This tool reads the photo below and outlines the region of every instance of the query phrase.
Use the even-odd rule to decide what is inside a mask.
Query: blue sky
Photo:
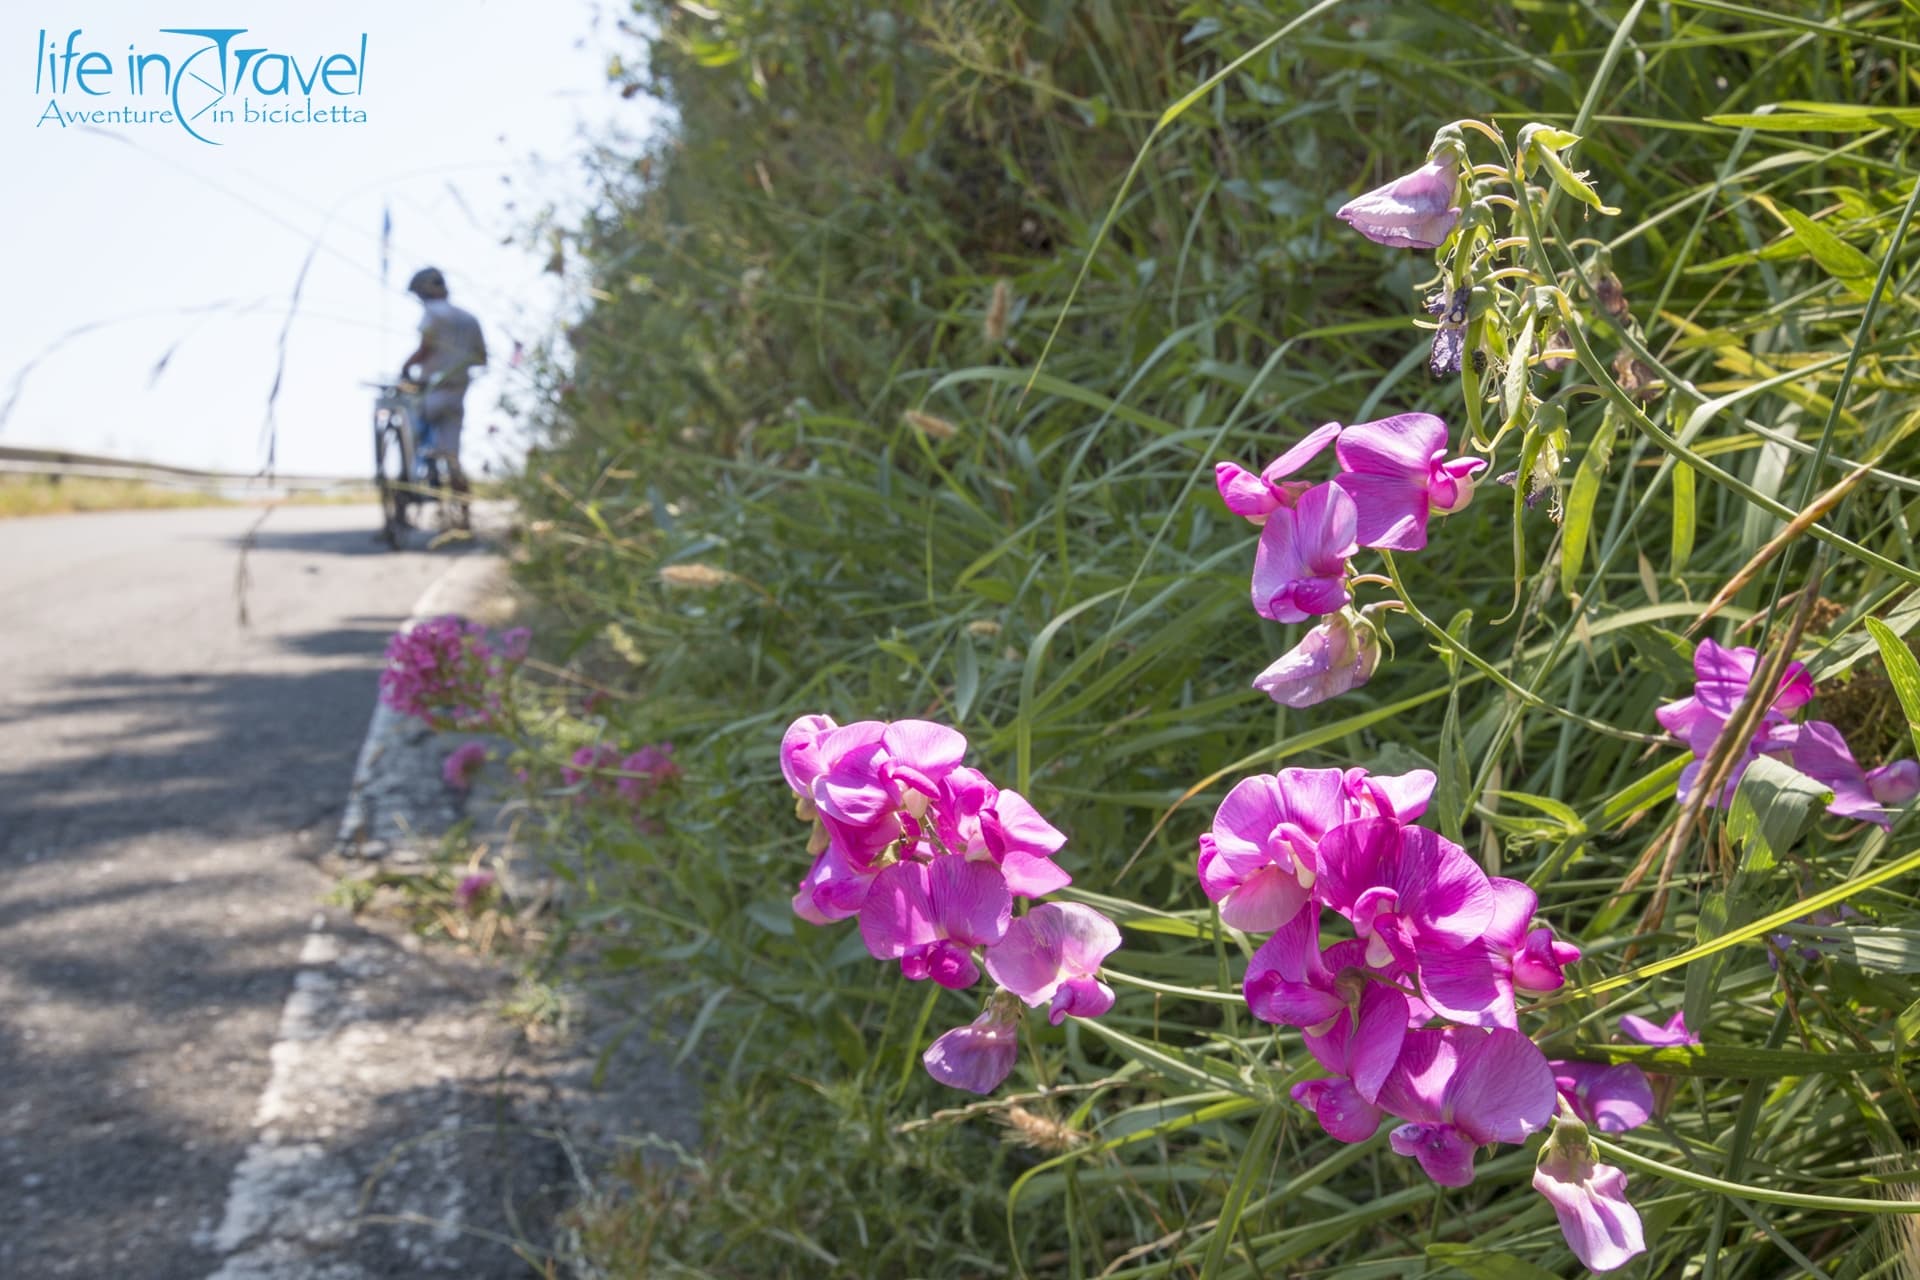
[[[250,470],[264,462],[263,427],[285,327],[285,365],[276,406],[279,470],[354,475],[370,470],[367,379],[389,376],[412,347],[419,311],[403,285],[420,264],[444,270],[456,301],[480,316],[496,361],[468,396],[468,462],[511,456],[518,426],[498,401],[522,385],[506,361],[516,337],[532,346],[580,301],[580,281],[544,273],[548,248],[527,243],[542,213],[577,214],[594,189],[585,161],[590,142],[614,131],[643,136],[658,118],[645,97],[623,100],[604,78],[609,54],[626,44],[609,26],[626,8],[612,0],[339,0],[323,5],[152,0],[46,0],[8,5],[0,33],[0,155],[9,195],[0,205],[0,243],[7,245],[0,313],[0,405],[12,397],[0,443],[61,446],[189,466]],[[230,125],[211,146],[170,123],[66,126],[40,120],[53,100],[67,110],[168,107],[151,80],[143,97],[127,93],[127,46],[179,60],[211,41],[162,33],[164,28],[246,27],[231,45],[285,53],[299,75],[335,51],[358,59],[362,33],[367,39],[362,96],[314,99],[366,111],[366,123]],[[53,45],[107,54],[86,84],[105,93],[61,92],[34,53],[42,28]],[[393,217],[388,279],[379,277],[382,210]],[[290,326],[290,296],[311,251],[312,259]],[[233,94],[258,109],[270,103],[249,84]],[[273,90],[281,67],[263,63],[260,83]],[[304,107],[299,91],[270,105]],[[195,70],[211,73],[218,56],[201,57]]]

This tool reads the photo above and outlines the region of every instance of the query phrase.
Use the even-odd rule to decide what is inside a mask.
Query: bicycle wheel
[[[376,479],[383,517],[383,536],[391,549],[399,549],[403,532],[408,526],[412,465],[410,433],[404,418],[390,413],[386,422],[375,430]]]

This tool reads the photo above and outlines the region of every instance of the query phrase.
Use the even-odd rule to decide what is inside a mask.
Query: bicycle
[[[404,531],[413,527],[408,508],[430,501],[440,503],[439,461],[432,451],[432,432],[421,411],[422,396],[417,385],[373,382],[362,384],[376,390],[373,418],[375,477],[383,514],[382,536],[391,549],[399,549]]]

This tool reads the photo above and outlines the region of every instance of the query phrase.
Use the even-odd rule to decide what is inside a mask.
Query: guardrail
[[[201,470],[48,448],[0,445],[0,473],[46,476],[55,481],[64,476],[141,482],[171,487],[208,490],[254,489],[321,493],[371,486],[368,477],[353,477],[247,473]]]

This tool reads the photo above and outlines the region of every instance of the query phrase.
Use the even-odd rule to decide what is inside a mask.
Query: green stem
[[[1728,1181],[1686,1170],[1645,1157],[1591,1134],[1589,1140],[1596,1151],[1623,1166],[1699,1189],[1759,1202],[1826,1211],[1879,1214],[1920,1214],[1920,1201],[1828,1196],[1781,1191]]]

